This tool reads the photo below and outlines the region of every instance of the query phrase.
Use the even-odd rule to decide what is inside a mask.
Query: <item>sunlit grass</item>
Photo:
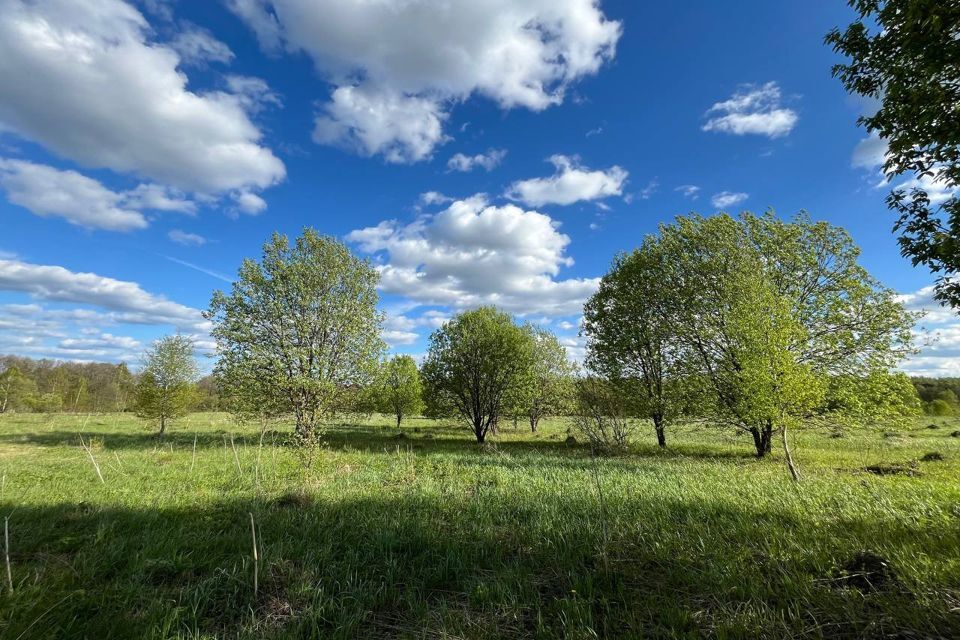
[[[960,636],[960,440],[960,421],[927,418],[894,433],[880,429],[848,430],[841,439],[824,432],[799,432],[794,439],[804,482],[792,484],[778,452],[768,461],[752,458],[752,441],[718,429],[688,426],[668,433],[669,452],[655,449],[652,432],[643,431],[630,455],[594,459],[582,445],[567,444],[566,422],[552,420],[536,434],[506,424],[493,446],[478,448],[466,429],[422,419],[410,420],[399,433],[385,417],[332,427],[309,468],[285,442],[289,426],[237,426],[224,414],[197,414],[176,424],[159,440],[130,416],[0,416],[1,516],[9,516],[14,592],[0,595],[0,638],[215,637],[630,637],[708,634],[733,637],[876,636],[907,630],[923,635]],[[894,575],[871,589],[845,579],[843,567],[865,550],[885,560]],[[256,521],[260,541],[259,590],[254,594],[250,513]],[[81,433],[102,472],[103,483],[79,440]],[[875,465],[898,465],[888,476],[865,471]],[[919,461],[929,452],[941,453],[943,460]]]

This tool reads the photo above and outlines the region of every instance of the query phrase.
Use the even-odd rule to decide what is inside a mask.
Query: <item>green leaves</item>
[[[960,267],[960,201],[950,195],[960,184],[960,47],[957,43],[960,32],[960,4],[942,0],[850,0],[860,17],[843,31],[835,29],[826,36],[826,42],[850,61],[833,66],[833,75],[839,78],[848,92],[874,99],[881,105],[874,112],[858,119],[868,132],[885,140],[888,147],[883,168],[888,178],[911,172],[916,178],[911,189],[897,188],[888,199],[888,205],[900,215],[895,225],[903,255],[939,274],[936,293],[941,302],[960,307],[960,285],[955,277]]]
[[[194,350],[193,340],[185,336],[175,335],[161,338],[144,354],[144,367],[135,390],[134,406],[139,417],[157,421],[160,426],[160,433],[164,432],[167,420],[183,416],[191,409],[196,396],[196,382],[199,375],[199,369],[193,354]]]
[[[382,315],[377,309],[379,275],[373,265],[352,255],[346,246],[309,228],[291,245],[286,237],[276,233],[264,246],[262,261],[244,260],[230,294],[215,292],[207,316],[213,323],[220,358],[216,370],[223,386],[223,392],[236,414],[269,416],[294,413],[299,432],[310,433],[326,417],[347,405],[351,390],[370,384],[385,346],[380,337]]]
[[[429,350],[422,367],[422,374],[432,406],[440,411],[461,417],[469,424],[479,443],[483,442],[488,431],[502,415],[507,392],[515,385],[524,383],[533,365],[533,342],[529,332],[515,324],[511,316],[492,307],[482,307],[477,309],[460,313],[431,335]]]

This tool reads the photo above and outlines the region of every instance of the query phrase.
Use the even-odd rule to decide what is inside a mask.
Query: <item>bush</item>
[[[935,416],[950,416],[955,414],[954,408],[950,403],[943,399],[936,399],[926,404],[925,411],[928,415]]]
[[[637,424],[629,417],[622,398],[614,384],[595,379],[585,379],[578,382],[576,408],[573,418],[575,428],[586,440],[595,452],[610,453],[624,450],[628,444],[630,437],[637,428]]]

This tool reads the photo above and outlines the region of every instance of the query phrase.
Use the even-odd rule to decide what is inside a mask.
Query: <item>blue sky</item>
[[[307,0],[143,1],[0,0],[0,352],[70,359],[132,361],[150,340],[175,330],[195,335],[202,350],[211,348],[199,311],[275,230],[294,236],[306,225],[342,239],[382,267],[387,338],[395,351],[422,354],[428,332],[457,309],[488,301],[553,328],[578,357],[577,312],[616,252],[631,249],[659,224],[680,213],[775,209],[782,216],[805,211],[848,229],[863,249],[862,264],[916,308],[932,310],[923,325],[939,338],[904,368],[917,373],[960,374],[954,359],[960,339],[954,315],[931,305],[929,273],[911,267],[898,253],[877,165],[884,145],[866,138],[854,121],[869,106],[848,96],[829,73],[836,56],[821,43],[825,32],[854,18],[844,2],[649,3],[579,0],[462,0],[366,3]]]

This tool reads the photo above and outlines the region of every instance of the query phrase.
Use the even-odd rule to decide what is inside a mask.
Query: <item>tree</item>
[[[423,388],[416,362],[410,355],[397,355],[383,364],[376,388],[376,404],[379,411],[396,416],[397,428],[400,428],[403,417],[423,411]]]
[[[0,372],[0,414],[26,404],[26,399],[36,390],[36,385],[15,366],[11,366]]]
[[[369,261],[354,257],[346,246],[307,227],[292,245],[286,237],[277,233],[264,245],[262,261],[244,260],[230,294],[216,291],[205,316],[213,322],[212,334],[216,340],[219,359],[216,370],[222,394],[237,413],[293,413],[298,436],[311,437],[321,420],[341,409],[354,389],[366,386],[373,380],[384,344],[379,335],[383,317],[377,310],[379,273]]]
[[[885,374],[910,351],[910,330],[915,318],[905,310],[892,291],[882,286],[856,263],[859,252],[845,231],[798,215],[792,222],[781,222],[770,213],[759,217],[745,212],[738,220],[724,214],[710,218],[679,217],[675,224],[660,227],[660,250],[665,251],[659,282],[674,294],[669,323],[686,351],[684,380],[703,380],[709,385],[713,417],[752,434],[758,457],[769,453],[773,434],[780,433],[787,453],[787,427],[827,413],[826,390],[832,378],[860,380]]]
[[[143,357],[144,365],[136,388],[134,404],[138,417],[158,421],[160,436],[165,432],[167,421],[183,416],[188,412],[195,398],[195,386],[198,375],[198,367],[194,354],[194,344],[192,339],[181,335],[165,336],[157,341],[145,353]]]
[[[587,368],[594,373],[634,392],[629,400],[637,415],[652,420],[659,447],[666,447],[665,427],[678,414],[679,404],[675,393],[679,380],[677,368],[680,348],[670,317],[672,292],[662,285],[661,276],[663,254],[655,237],[647,237],[639,249],[616,257],[610,270],[601,280],[598,290],[585,304],[581,334],[587,338]]]
[[[850,61],[833,66],[833,75],[840,79],[847,91],[880,102],[876,112],[859,118],[858,122],[887,145],[883,169],[889,179],[912,172],[914,179],[895,189],[888,198],[888,205],[900,215],[895,225],[902,254],[915,265],[923,264],[939,275],[934,293],[941,302],[960,308],[960,281],[955,277],[960,271],[960,201],[951,194],[960,186],[960,71],[960,47],[956,46],[960,25],[960,3],[940,0],[849,0],[859,17],[843,31],[834,28],[826,37],[826,42]]]
[[[568,359],[566,350],[553,333],[538,327],[528,328],[532,342],[531,365],[526,386],[529,391],[525,396],[526,413],[531,430],[535,433],[542,418],[562,413],[570,408],[574,393],[574,368]]]
[[[533,346],[530,333],[515,324],[511,316],[492,307],[481,307],[475,310],[460,313],[431,335],[429,347],[422,369],[423,380],[433,407],[444,409],[464,419],[473,431],[478,443],[483,443],[488,432],[502,414],[506,394],[511,387],[529,373],[533,363]]]

